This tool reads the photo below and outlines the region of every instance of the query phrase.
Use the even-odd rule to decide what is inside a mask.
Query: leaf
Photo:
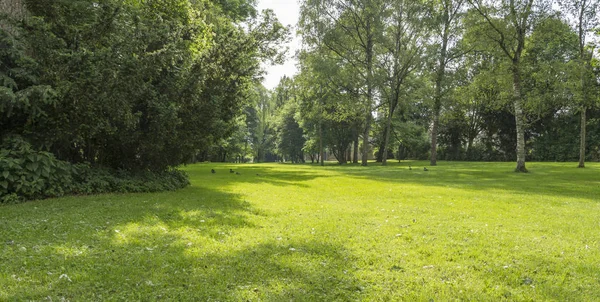
[[[2,175],[5,179],[8,178],[9,174],[10,174],[9,171],[4,171],[3,170]]]

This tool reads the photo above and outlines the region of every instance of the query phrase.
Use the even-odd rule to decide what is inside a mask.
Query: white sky
[[[284,25],[291,25],[293,38],[291,42],[288,44],[289,48],[286,62],[282,65],[270,66],[265,66],[266,73],[264,77],[263,84],[267,89],[273,89],[279,82],[280,78],[285,75],[290,76],[294,75],[297,71],[296,65],[297,61],[294,56],[296,51],[300,48],[301,43],[300,38],[295,35],[297,22],[299,17],[299,5],[297,0],[258,0],[258,10],[261,11],[264,9],[272,9],[277,16],[279,21]]]

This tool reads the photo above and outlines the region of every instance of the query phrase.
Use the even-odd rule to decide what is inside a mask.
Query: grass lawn
[[[513,174],[514,163],[477,163],[443,162],[426,172],[422,170],[425,162],[405,162],[384,167],[374,164],[368,167],[271,164],[200,164],[185,167],[193,185],[180,191],[154,194],[118,194],[50,199],[0,207],[0,301],[26,300],[79,301],[111,300],[280,301],[386,301],[511,300],[600,301],[600,163],[588,163],[586,169],[576,169],[576,163],[528,163],[529,174]],[[240,175],[228,173],[229,167],[239,171]]]

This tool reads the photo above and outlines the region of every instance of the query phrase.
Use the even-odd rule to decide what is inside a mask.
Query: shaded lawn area
[[[577,169],[573,163],[528,163],[529,174],[512,173],[514,163],[476,163],[444,162],[423,172],[424,162],[404,162],[384,167],[294,165],[282,164],[199,164],[186,167],[193,185],[177,192],[146,194],[122,194],[59,198],[0,207],[0,300],[199,300],[265,301],[442,300],[533,300],[588,301],[600,299],[600,164],[590,163],[586,169]],[[228,173],[229,167],[239,171],[240,175]]]

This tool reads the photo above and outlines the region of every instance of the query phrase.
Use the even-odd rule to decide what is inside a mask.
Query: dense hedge
[[[228,138],[236,128],[242,108],[252,94],[263,61],[282,62],[284,55],[278,45],[287,39],[289,30],[278,22],[272,10],[257,12],[253,6],[254,1],[164,0],[136,1],[105,0],[55,1],[23,0],[9,3],[14,9],[0,11],[0,204],[71,194],[88,194],[108,192],[145,192],[171,190],[187,186],[187,176],[174,168],[210,150],[211,146]]]
[[[74,164],[56,159],[52,153],[33,150],[31,145],[18,137],[5,140],[0,149],[0,204],[15,203],[27,200],[62,196],[68,194],[90,194],[114,192],[151,192],[180,189],[186,186],[190,183],[184,172],[175,169],[167,170],[162,172],[113,170],[104,168],[93,168],[87,164]]]

